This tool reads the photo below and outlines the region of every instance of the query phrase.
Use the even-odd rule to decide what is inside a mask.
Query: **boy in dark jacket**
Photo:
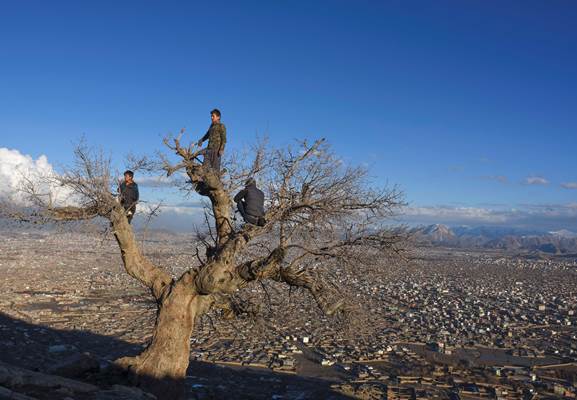
[[[237,205],[237,209],[242,216],[245,222],[255,225],[264,226],[266,223],[264,216],[264,193],[256,187],[256,182],[253,178],[249,178],[245,184],[245,188],[235,195],[234,200]]]
[[[128,170],[124,172],[124,181],[120,185],[120,201],[122,205],[127,212],[126,214],[129,224],[132,220],[136,209],[136,204],[139,199],[139,194],[138,185],[133,181],[134,174],[132,171]]]

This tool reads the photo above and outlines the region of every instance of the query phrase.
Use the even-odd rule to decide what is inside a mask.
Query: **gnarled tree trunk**
[[[194,277],[194,273],[186,273],[180,280],[175,282],[168,288],[166,293],[159,301],[156,321],[153,336],[149,345],[144,352],[135,357],[126,357],[117,361],[117,365],[127,369],[134,383],[155,395],[160,399],[181,399],[184,395],[184,382],[189,363],[190,351],[190,338],[193,331],[196,319],[209,308],[212,303],[210,296],[200,296],[190,290],[191,281]]]
[[[350,249],[366,246],[374,251],[393,250],[403,236],[384,230],[375,230],[373,223],[402,205],[399,192],[365,188],[362,183],[367,171],[356,168],[342,168],[340,159],[331,155],[320,140],[311,145],[304,142],[299,152],[288,149],[271,151],[267,162],[263,161],[264,149],[260,149],[251,168],[243,168],[243,173],[228,173],[235,180],[252,176],[262,170],[262,165],[268,165],[269,209],[266,216],[267,224],[263,227],[246,224],[242,227],[234,226],[231,220],[231,187],[226,187],[219,173],[200,164],[197,157],[203,152],[193,144],[182,148],[179,137],[170,142],[166,139],[164,143],[180,157],[176,166],[165,160],[164,169],[168,175],[184,169],[190,179],[189,183],[211,202],[216,234],[214,246],[207,246],[207,258],[199,268],[186,271],[177,279],[149,260],[141,251],[123,208],[110,192],[112,179],[109,163],[101,157],[92,157],[86,148],[80,147],[75,151],[79,168],[52,179],[69,188],[82,199],[83,205],[55,208],[43,198],[43,192],[32,186],[26,192],[39,211],[23,218],[20,213],[11,214],[24,221],[32,221],[36,218],[66,221],[102,217],[110,221],[114,235],[118,243],[126,272],[149,289],[158,306],[156,322],[150,344],[139,356],[119,359],[116,364],[129,371],[135,382],[161,399],[178,400],[184,397],[184,383],[190,355],[190,340],[196,320],[213,305],[221,306],[228,311],[233,309],[227,302],[227,296],[244,287],[251,281],[273,280],[308,289],[325,314],[331,315],[341,308],[343,301],[318,273],[306,266],[319,260],[351,259]],[[254,246],[259,252],[245,251],[253,238],[270,233],[279,240],[275,244]]]

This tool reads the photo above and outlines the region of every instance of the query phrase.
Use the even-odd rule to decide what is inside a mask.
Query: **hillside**
[[[577,234],[567,230],[562,230],[554,232],[548,232],[530,231],[504,227],[471,227],[461,226],[452,228],[441,224],[415,227],[411,231],[414,238],[420,244],[461,248],[497,249],[508,251],[536,251],[551,254],[568,254],[577,252]]]

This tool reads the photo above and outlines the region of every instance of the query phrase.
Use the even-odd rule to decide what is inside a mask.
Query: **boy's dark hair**
[[[130,170],[126,170],[123,175],[129,175],[132,179],[134,176],[134,172]]]
[[[214,108],[211,112],[211,114],[215,114],[216,116],[220,118],[221,117],[221,113],[220,110],[219,110],[215,108],[215,110]]]

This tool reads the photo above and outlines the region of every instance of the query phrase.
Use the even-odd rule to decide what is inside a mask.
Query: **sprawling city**
[[[347,302],[346,316],[325,317],[303,291],[290,292],[286,287],[254,285],[246,301],[254,311],[235,319],[226,319],[216,311],[204,316],[192,337],[188,392],[190,399],[233,398],[236,389],[240,398],[274,398],[445,399],[489,398],[498,399],[575,398],[577,391],[577,258],[416,246],[401,259],[384,260],[379,268],[366,269],[361,266],[335,266],[334,276]],[[81,379],[99,372],[123,354],[136,352],[149,341],[156,312],[147,292],[123,272],[114,241],[106,235],[25,229],[3,232],[0,261],[3,271],[0,304],[3,311],[0,335],[1,360],[23,368]],[[141,239],[146,253],[177,274],[185,269],[195,246],[189,236],[152,232]],[[60,394],[37,398],[84,398],[71,389],[62,389]]]

